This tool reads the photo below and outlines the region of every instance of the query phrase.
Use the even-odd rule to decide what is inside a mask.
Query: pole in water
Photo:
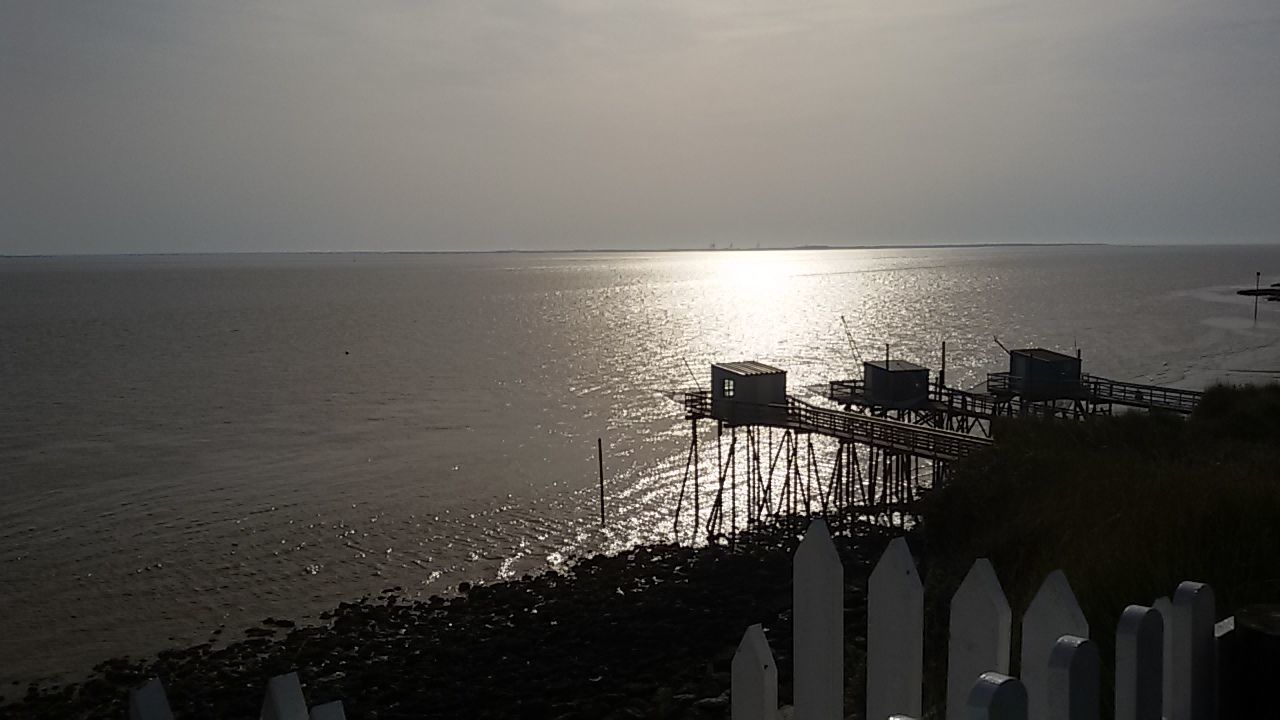
[[[938,382],[939,388],[945,387],[946,359],[946,341],[942,340],[941,367],[938,377]]]
[[[1258,271],[1255,276],[1255,301],[1253,318],[1256,324],[1258,313],[1258,302],[1259,296],[1256,292],[1260,292],[1260,271]]]
[[[602,438],[598,438],[597,443],[599,475],[600,509],[600,521],[601,527],[605,527],[605,499],[604,482],[603,461]]]

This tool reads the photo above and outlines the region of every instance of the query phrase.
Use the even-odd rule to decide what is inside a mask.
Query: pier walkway
[[[1009,398],[988,394],[970,392],[953,388],[930,385],[928,391],[928,402],[915,410],[941,412],[946,414],[988,420],[994,417],[1024,415],[1046,418],[1073,419],[1073,408],[1042,404],[1027,404],[1023,406],[1010,402]],[[843,406],[857,406],[870,407],[874,405],[866,396],[864,381],[859,379],[829,381],[825,398]]]
[[[1130,407],[1161,410],[1185,414],[1193,412],[1203,393],[1191,390],[1113,380],[1088,374],[1081,374],[1079,385],[1073,387],[1079,399],[1098,405],[1103,404],[1121,405]],[[1010,373],[988,373],[988,393],[999,396],[1017,395],[1016,387]]]
[[[935,461],[950,462],[991,445],[988,439],[896,420],[857,413],[817,407],[788,395],[784,414],[780,411],[772,421],[756,420],[749,424],[760,426],[778,427],[804,433],[814,433],[883,450]],[[713,419],[711,393],[704,391],[688,391],[683,394],[683,403],[688,419]]]
[[[1057,405],[1050,402],[1019,402],[1008,373],[990,373],[988,377],[988,393],[978,393],[932,384],[928,389],[928,401],[914,410],[925,412],[930,411],[987,420],[997,417],[1028,416],[1043,418],[1076,419],[1083,414],[1073,405]],[[1081,379],[1076,399],[1094,406],[1118,405],[1186,414],[1193,412],[1203,394],[1197,391],[1120,381],[1084,374]],[[825,398],[842,406],[873,406],[866,396],[864,381],[860,379],[830,381],[826,388]]]
[[[1164,410],[1185,414],[1190,414],[1197,406],[1203,393],[1196,391],[1161,386],[1122,382],[1085,374],[1082,379],[1082,383],[1086,388],[1095,402],[1105,402],[1133,407]]]

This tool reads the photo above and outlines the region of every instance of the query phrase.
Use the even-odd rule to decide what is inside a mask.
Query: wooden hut
[[[712,392],[712,417],[730,424],[782,424],[786,418],[787,392],[785,371],[765,364],[753,361],[715,363],[711,367]]]
[[[890,359],[864,362],[864,393],[869,405],[892,409],[915,409],[924,406],[928,401],[929,369],[907,361]]]
[[[1029,400],[1046,400],[1079,398],[1083,393],[1081,382],[1081,360],[1076,357],[1041,348],[1010,350],[1009,385],[1013,392]]]

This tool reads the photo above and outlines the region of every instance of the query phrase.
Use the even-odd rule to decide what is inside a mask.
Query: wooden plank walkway
[[[951,414],[986,419],[1003,416],[1031,416],[1045,418],[1074,419],[1079,415],[1073,408],[1056,406],[1049,403],[1019,403],[1009,381],[1009,373],[991,373],[988,377],[989,393],[974,393],[947,387],[930,386],[927,404],[912,409],[939,411]],[[1203,393],[1198,391],[1119,381],[1083,374],[1078,399],[1093,404],[1108,404],[1189,414],[1194,411]],[[873,405],[866,397],[864,381],[859,379],[829,381],[826,398],[838,404],[869,407]]]
[[[1196,391],[1160,386],[1117,381],[1085,374],[1082,377],[1082,382],[1093,401],[1117,404],[1133,407],[1165,410],[1185,414],[1189,414],[1194,411],[1203,393]]]
[[[928,403],[915,410],[936,411],[982,419],[990,419],[994,417],[1026,415],[1044,418],[1070,419],[1074,417],[1074,409],[1049,405],[1027,403],[1022,406],[1006,397],[970,392],[953,388],[929,385]],[[840,405],[855,405],[869,407],[873,405],[865,396],[864,380],[858,379],[829,381],[826,398]]]
[[[936,461],[953,461],[991,445],[991,440],[910,423],[856,413],[817,407],[789,395],[785,415],[780,413],[776,421],[751,423],[755,425],[784,428],[800,432],[809,432]],[[683,394],[683,402],[688,419],[714,419],[710,393],[706,391],[690,391]]]

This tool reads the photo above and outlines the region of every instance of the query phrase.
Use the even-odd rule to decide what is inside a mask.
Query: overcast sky
[[[342,0],[81,0],[0,0],[0,253],[668,247],[1019,241],[1192,242],[1280,242],[1280,3],[1275,0],[954,2],[743,0]]]

